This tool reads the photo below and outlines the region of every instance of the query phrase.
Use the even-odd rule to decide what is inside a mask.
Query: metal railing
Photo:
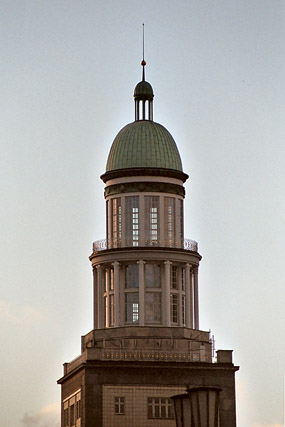
[[[160,241],[156,240],[150,241],[151,240],[141,241],[142,240],[136,241],[133,240],[131,241],[126,240],[124,241],[116,239],[102,239],[94,242],[93,245],[93,252],[99,252],[104,250],[117,248],[138,247],[148,247],[167,248],[171,248],[188,250],[194,252],[198,252],[198,244],[196,241],[189,239],[184,239],[180,242],[166,241]]]

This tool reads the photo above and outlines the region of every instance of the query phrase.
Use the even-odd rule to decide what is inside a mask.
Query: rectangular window
[[[110,295],[109,296],[109,326],[114,326],[114,295],[112,294]]]
[[[75,423],[75,408],[74,406],[76,405],[72,404],[70,407],[70,426],[73,426]]]
[[[80,419],[81,417],[81,400],[77,400],[76,405],[76,419]]]
[[[182,281],[181,286],[182,284],[181,288],[182,286],[182,291],[185,291],[186,277],[186,269],[184,268],[182,268],[182,275],[181,279]]]
[[[110,290],[114,290],[114,270],[112,269],[110,269]]]
[[[69,419],[68,414],[69,416],[69,412],[68,408],[66,409],[64,409],[64,427],[68,427],[69,423]]]
[[[171,197],[165,197],[164,200],[164,210],[165,232],[165,240],[166,246],[171,247],[175,246],[175,226],[176,222],[175,215],[175,198]]]
[[[173,289],[177,289],[177,266],[171,266],[171,280],[170,287]]]
[[[147,292],[145,295],[145,301],[146,321],[148,323],[157,322],[161,322],[161,294],[160,292],[152,293]]]
[[[186,304],[185,295],[182,295],[182,324],[185,325],[186,323]]]
[[[138,246],[139,242],[139,197],[137,196],[127,196],[126,199],[126,242],[127,246]]]
[[[145,267],[145,287],[152,288],[160,288],[161,286],[161,274],[160,265],[154,264],[146,264]]]
[[[159,241],[159,196],[145,196],[145,227],[146,245],[152,246],[153,245],[158,245]]]
[[[139,294],[137,293],[129,293],[125,294],[125,321],[128,323],[138,323],[139,319]]]
[[[171,294],[170,298],[171,308],[171,322],[173,323],[177,323],[178,321],[178,295],[176,294]]]
[[[125,272],[125,288],[138,288],[139,286],[139,268],[138,264],[128,264],[130,265],[126,265]]]
[[[168,418],[173,419],[174,417],[173,403],[172,403],[171,399],[168,398],[150,397],[147,400],[147,410],[148,418],[164,418],[162,419]]]
[[[114,198],[112,199],[111,200],[111,236],[112,242],[111,247],[115,248],[120,247],[121,243],[122,231],[122,215],[121,198]]]
[[[115,414],[120,415],[124,415],[125,413],[125,397],[115,397],[115,404],[114,406],[115,410]]]
[[[178,223],[178,233],[179,231],[178,239],[177,239],[180,243],[180,245],[183,249],[184,245],[184,241],[183,243],[184,236],[183,227],[183,200],[178,200],[178,213],[177,217]]]
[[[104,296],[104,325],[106,328],[107,324],[107,298],[108,297]]]

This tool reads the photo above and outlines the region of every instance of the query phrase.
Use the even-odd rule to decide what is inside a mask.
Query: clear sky
[[[146,76],[154,88],[154,119],[168,129],[176,141],[181,154],[184,170],[190,177],[186,185],[185,216],[185,236],[198,241],[202,260],[200,268],[200,326],[216,335],[216,349],[234,349],[234,363],[242,367],[236,376],[238,427],[282,427],[283,418],[284,386],[284,282],[285,275],[284,126],[285,3],[281,0],[115,0],[1,0],[0,5],[0,76],[1,113],[0,118],[1,235],[0,258],[0,349],[1,376],[0,387],[1,427],[37,426],[42,427],[59,427],[60,387],[55,383],[62,375],[62,364],[80,354],[80,336],[92,330],[92,274],[89,259],[93,241],[105,237],[105,209],[102,183],[98,177],[104,172],[109,149],[117,132],[126,124],[134,120],[133,89],[141,77],[142,23],[146,23]]]

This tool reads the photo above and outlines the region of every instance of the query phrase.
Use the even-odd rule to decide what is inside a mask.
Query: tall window
[[[125,274],[125,288],[138,288],[139,286],[139,268],[138,264],[128,264],[130,265],[126,265]]]
[[[182,324],[185,325],[186,323],[186,302],[185,295],[182,295]]]
[[[176,294],[171,294],[170,300],[171,308],[171,322],[173,323],[177,323],[178,321],[178,295]]]
[[[115,248],[120,246],[121,244],[122,230],[122,213],[121,202],[121,198],[112,198],[111,201],[111,247]]]
[[[128,323],[138,323],[139,319],[139,294],[137,293],[129,293],[125,294],[125,321]]]
[[[161,293],[159,292],[153,293],[147,292],[145,295],[145,302],[146,318],[146,322],[148,323],[157,322],[161,322]]]
[[[146,264],[145,267],[145,287],[151,287],[160,288],[161,286],[161,278],[160,265],[154,264]]]
[[[125,397],[115,397],[114,405],[115,413],[115,414],[120,415],[124,415],[125,413]]]
[[[186,269],[184,268],[182,268],[182,279],[181,277],[182,281],[182,290],[185,291],[186,279]]]
[[[145,227],[146,245],[158,245],[159,241],[159,226],[158,228],[159,220],[159,196],[145,196]]]
[[[165,234],[166,246],[173,247],[175,244],[175,198],[171,197],[165,197],[164,200],[164,212],[165,230]]]
[[[109,326],[114,326],[114,295],[112,294],[110,295],[109,296]]]
[[[139,197],[137,196],[127,196],[126,199],[126,232],[127,246],[138,246],[139,242]]]
[[[171,266],[171,280],[170,287],[173,289],[177,289],[177,266]]]
[[[179,228],[178,227],[179,236],[178,234],[178,239],[182,248],[183,248],[184,244],[183,240],[184,236],[183,229],[183,200],[178,200],[178,213],[177,217]]]
[[[149,397],[147,400],[147,410],[148,418],[174,418],[174,413],[172,400],[168,398],[153,397]]]

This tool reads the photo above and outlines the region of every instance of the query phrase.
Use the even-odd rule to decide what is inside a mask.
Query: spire
[[[143,26],[143,58],[141,62],[142,68],[143,66],[142,73],[142,81],[145,81],[145,68],[146,62],[144,58],[144,23],[142,24]]]
[[[142,68],[143,66],[142,73],[142,81],[137,84],[134,91],[135,107],[135,121],[142,120],[148,120],[153,121],[153,96],[154,98],[152,86],[145,80],[145,70],[146,62],[144,58],[144,23],[143,25],[143,58],[141,62]]]

